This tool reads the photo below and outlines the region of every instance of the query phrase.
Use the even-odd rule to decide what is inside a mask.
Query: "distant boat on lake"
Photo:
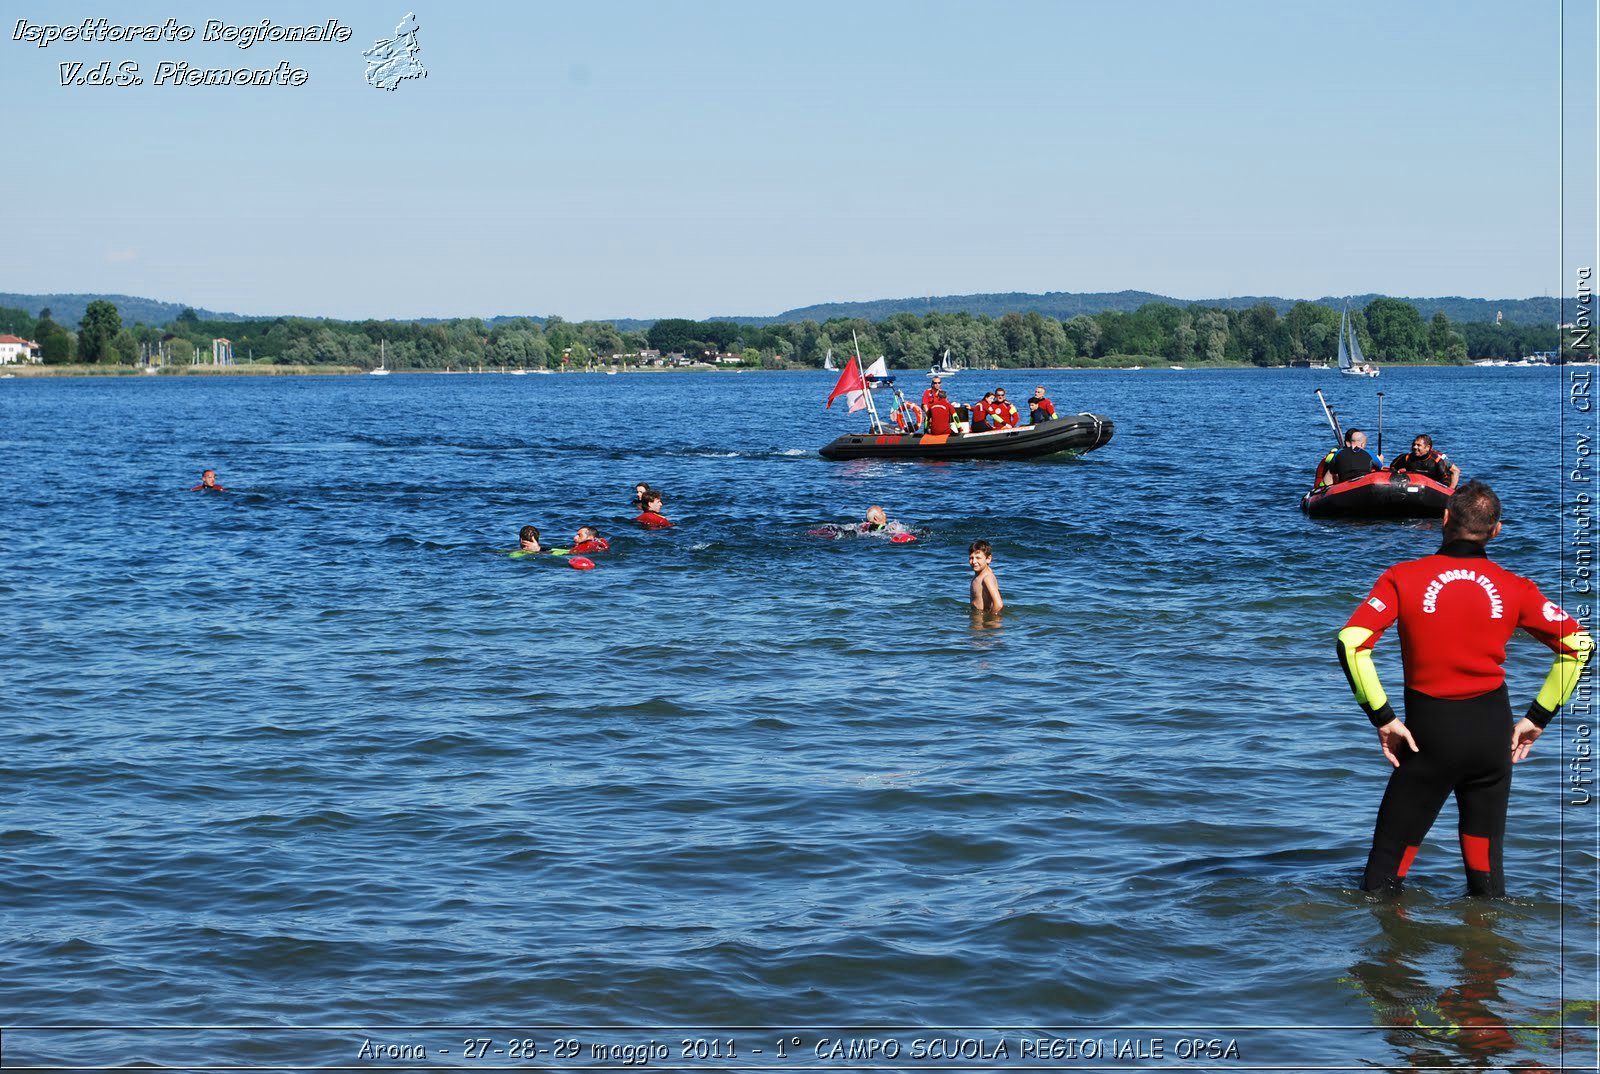
[[[839,370],[832,358],[832,352],[830,348],[825,356],[823,368],[826,371],[835,372]]]
[[[1370,377],[1377,377],[1380,371],[1366,363],[1360,350],[1354,326],[1349,320],[1347,310],[1342,314],[1338,350],[1338,364],[1342,375]],[[1348,329],[1348,348],[1345,342]]]
[[[947,348],[940,359],[933,365],[928,374],[929,378],[938,377],[942,378],[952,376],[962,371],[962,367],[952,359],[950,350]]]
[[[380,363],[378,367],[368,371],[368,375],[379,376],[384,376],[389,375],[390,371],[386,369],[386,354],[384,341],[380,341]]]

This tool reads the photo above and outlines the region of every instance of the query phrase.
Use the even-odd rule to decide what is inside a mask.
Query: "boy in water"
[[[991,567],[992,557],[992,546],[987,540],[974,540],[969,548],[969,564],[974,573],[971,588],[971,605],[974,612],[999,613],[1003,608],[1003,602],[995,575]]]
[[[644,528],[652,530],[670,528],[674,525],[661,514],[663,496],[659,490],[651,488],[644,493],[642,513],[636,517],[635,521],[639,522]]]
[[[534,525],[526,525],[519,531],[519,549],[510,552],[512,559],[540,553],[544,550],[540,547],[540,531]]]

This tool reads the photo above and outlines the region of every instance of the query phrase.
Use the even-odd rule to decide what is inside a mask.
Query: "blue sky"
[[[1561,2],[1353,3],[862,0],[785,5],[720,2],[463,3],[83,4],[8,1],[0,25],[0,88],[14,160],[4,182],[7,247],[0,291],[129,293],[234,312],[373,317],[557,314],[570,318],[769,314],[815,302],[971,292],[1147,290],[1183,297],[1364,293],[1514,297],[1557,293],[1571,279],[1558,262]],[[64,23],[102,16],[113,22],[342,22],[355,32],[349,44],[31,44],[11,39],[16,22]],[[1568,160],[1568,259],[1593,255],[1593,4],[1567,0]],[[147,82],[162,59],[206,67],[272,67],[283,59],[310,72],[304,87],[61,87],[59,62],[135,61]],[[362,51],[415,10],[428,77],[384,93],[365,84]]]

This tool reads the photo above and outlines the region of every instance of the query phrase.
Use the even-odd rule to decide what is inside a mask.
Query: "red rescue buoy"
[[[591,560],[582,556],[569,556],[566,561],[571,568],[577,570],[590,570],[595,567],[595,563]]]
[[[914,542],[917,538],[912,534],[903,532],[892,535],[890,539],[892,543],[900,544]]]

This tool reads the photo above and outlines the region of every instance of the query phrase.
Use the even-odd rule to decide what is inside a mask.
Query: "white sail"
[[[1342,316],[1338,344],[1338,367],[1342,370],[1351,368],[1351,360],[1346,344],[1346,335],[1348,324],[1348,315],[1346,311]]]
[[[1350,325],[1349,356],[1351,365],[1359,367],[1365,365],[1365,360],[1359,347],[1355,325],[1353,320]]]
[[[837,371],[837,367],[832,358],[832,351],[830,347],[826,354],[823,368],[827,371]]]

